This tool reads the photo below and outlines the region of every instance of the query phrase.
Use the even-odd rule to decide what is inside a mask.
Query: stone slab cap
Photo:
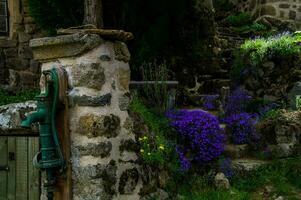
[[[47,37],[30,40],[30,44],[29,45],[32,49],[35,60],[40,61],[47,61],[59,58],[72,57],[80,55],[94,48],[102,43],[103,39],[99,35],[95,34],[79,33],[68,35],[63,35],[55,37]]]

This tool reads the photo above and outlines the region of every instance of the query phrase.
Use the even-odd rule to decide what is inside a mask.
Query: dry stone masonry
[[[10,23],[9,26],[10,30],[7,36],[0,36],[0,84],[10,88],[12,90],[24,88],[30,88],[37,87],[39,76],[40,67],[38,62],[33,59],[32,52],[28,44],[30,39],[34,38],[41,37],[41,33],[34,23],[32,18],[30,17],[29,12],[28,0],[8,0],[9,19]]]
[[[140,168],[137,162],[138,156],[132,148],[136,143],[135,135],[132,132],[132,121],[129,117],[127,110],[129,103],[129,93],[130,71],[128,62],[131,57],[125,44],[117,41],[106,41],[98,35],[82,33],[55,37],[36,39],[31,41],[30,46],[32,47],[35,59],[42,62],[42,71],[58,65],[64,67],[68,73],[71,88],[69,92],[70,106],[69,110],[70,122],[71,146],[72,158],[69,164],[72,164],[73,194],[73,200],[108,200],[113,199],[124,200],[130,200],[140,199],[139,192],[142,186],[142,182],[140,174]]]
[[[291,23],[291,28],[297,29],[301,27],[301,21],[300,23],[301,15],[301,1],[299,0],[241,0],[243,1],[238,1],[238,10],[251,13],[251,14],[257,18],[257,19],[266,23],[271,23],[271,25],[275,25],[284,22]]]

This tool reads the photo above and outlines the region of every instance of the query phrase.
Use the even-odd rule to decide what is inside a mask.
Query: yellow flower
[[[145,140],[147,140],[147,137],[145,136],[142,138]]]
[[[151,155],[151,153],[147,153],[147,155]]]
[[[144,149],[141,149],[140,152],[143,153],[144,153]]]
[[[164,145],[160,145],[159,148],[159,149],[164,150],[164,148],[165,150]]]

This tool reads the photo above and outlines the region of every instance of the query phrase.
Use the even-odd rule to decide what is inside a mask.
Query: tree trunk
[[[84,11],[84,20],[83,25],[90,24],[94,25],[98,28],[103,28],[103,15],[102,0],[85,0]]]

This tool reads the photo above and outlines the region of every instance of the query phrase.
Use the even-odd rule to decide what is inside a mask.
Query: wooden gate
[[[0,200],[39,200],[40,196],[40,174],[38,170],[33,167],[32,162],[33,157],[39,149],[39,144],[38,137],[20,137],[4,136],[0,136]]]

